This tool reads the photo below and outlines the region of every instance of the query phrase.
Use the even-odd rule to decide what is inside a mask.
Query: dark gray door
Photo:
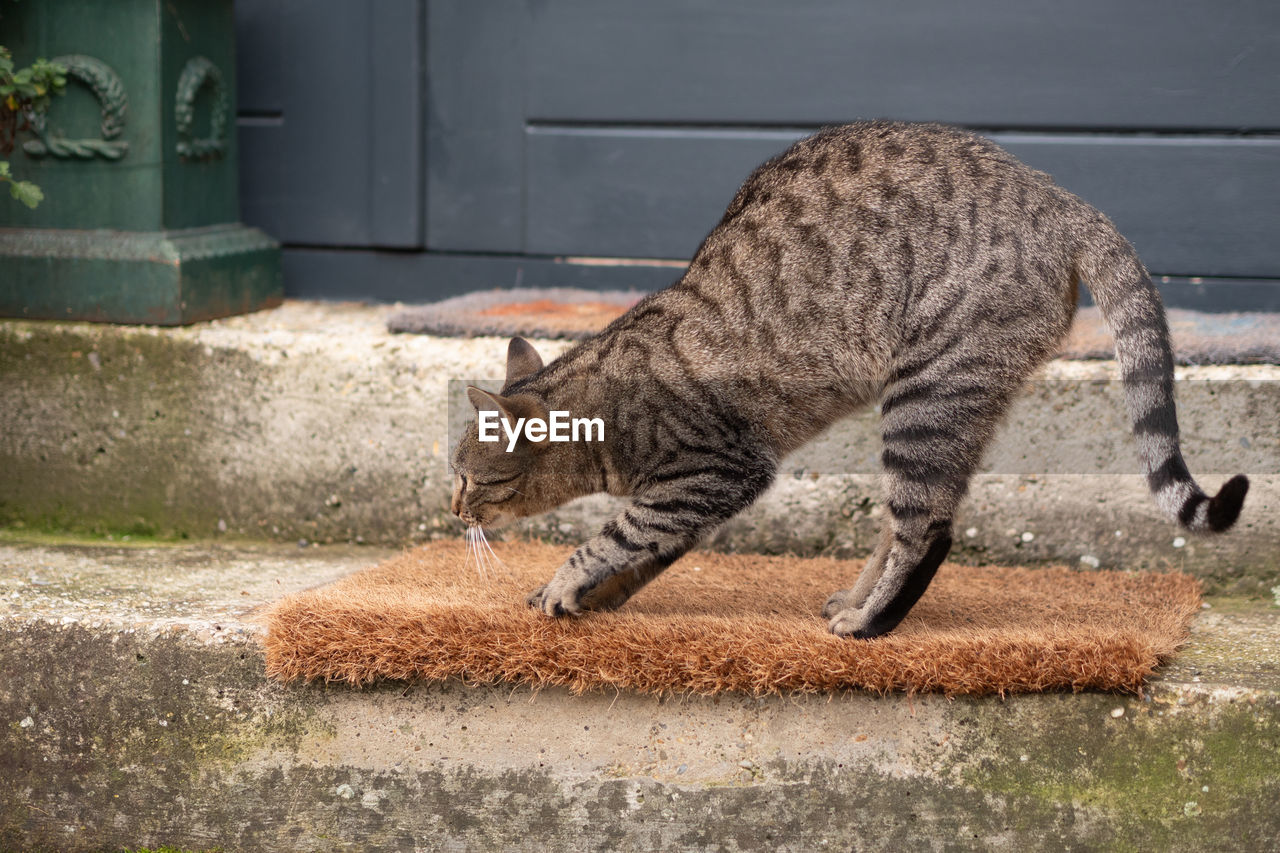
[[[544,270],[523,283],[564,274],[571,264],[545,272],[550,259],[582,257],[687,259],[753,166],[819,125],[876,117],[951,122],[985,132],[1110,215],[1157,275],[1221,278],[1224,299],[1231,280],[1280,277],[1280,5],[1253,0],[1081,0],[1068,4],[1029,4],[1022,0],[847,2],[840,0],[649,0],[643,4],[592,0],[382,0],[369,4],[240,0],[242,65],[246,218],[300,247],[394,247],[421,250],[421,255],[367,260],[406,283],[424,272],[417,299],[465,287],[515,283],[504,273],[467,282],[467,270]]]

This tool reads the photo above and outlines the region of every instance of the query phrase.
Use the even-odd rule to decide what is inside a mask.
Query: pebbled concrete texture
[[[292,302],[277,309],[173,330],[10,320],[0,324],[0,523],[31,530],[66,529],[114,535],[406,544],[459,531],[448,512],[449,382],[501,375],[506,341],[388,334],[384,322],[392,307]],[[956,560],[1183,569],[1204,578],[1210,591],[1253,595],[1280,583],[1276,567],[1280,520],[1280,365],[1179,367],[1177,389],[1187,463],[1209,490],[1237,471],[1250,474],[1253,484],[1242,520],[1230,535],[1214,538],[1188,537],[1159,515],[1137,471],[1113,362],[1052,362],[1016,407],[956,520]],[[870,552],[883,510],[876,485],[878,442],[874,411],[846,420],[785,461],[778,483],[755,507],[723,528],[710,543],[716,548],[859,556]],[[585,540],[618,504],[595,496],[522,524],[514,532],[568,543]],[[549,358],[569,344],[540,340],[538,347]]]
[[[1273,600],[1212,597],[1185,651],[1142,695],[1054,694],[979,700],[933,696],[642,697],[626,694],[394,683],[363,690],[321,684],[284,686],[264,680],[256,641],[258,608],[284,592],[323,582],[390,554],[385,549],[258,544],[122,547],[10,538],[0,553],[0,849],[79,851],[168,844],[196,850],[515,850],[1112,849],[1277,849],[1280,835],[1280,606]]]

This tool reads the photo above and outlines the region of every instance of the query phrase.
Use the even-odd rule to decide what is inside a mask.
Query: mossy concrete
[[[200,850],[494,850],[1133,849],[1267,850],[1280,846],[1280,609],[1271,600],[1215,598],[1197,621],[1186,651],[1139,696],[1089,693],[976,698],[892,695],[653,697],[611,692],[574,696],[562,690],[393,683],[362,690],[334,685],[282,685],[265,679],[257,643],[259,608],[282,593],[323,582],[391,553],[375,548],[196,545],[160,548],[8,543],[0,551],[0,849],[108,850],[165,844]]]
[[[449,513],[450,382],[500,375],[505,341],[388,334],[383,323],[390,308],[289,302],[280,309],[175,330],[11,320],[0,324],[0,523],[32,530],[68,530],[111,536],[212,537],[406,544],[459,532]],[[1136,466],[1113,363],[1055,361],[1020,401],[957,517],[954,558],[968,562],[1059,563],[1116,568],[1178,568],[1197,574],[1213,592],[1259,596],[1280,583],[1280,421],[1280,366],[1179,368],[1178,391],[1188,464],[1210,489],[1238,470],[1252,475],[1253,486],[1237,529],[1222,538],[1191,538],[1159,516]],[[878,444],[875,413],[846,420],[786,461],[778,482],[757,505],[717,533],[713,548],[861,557],[872,548],[884,513],[876,481]],[[515,533],[575,544],[588,537],[618,503],[596,496],[523,523]],[[550,358],[568,345],[544,341],[537,345]]]

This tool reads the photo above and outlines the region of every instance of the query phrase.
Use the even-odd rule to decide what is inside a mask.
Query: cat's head
[[[512,520],[548,510],[564,502],[554,465],[547,459],[551,445],[546,441],[530,441],[521,430],[514,443],[510,436],[522,419],[548,419],[546,403],[535,393],[518,390],[508,393],[512,386],[542,369],[542,360],[534,348],[522,338],[513,338],[508,348],[505,384],[502,393],[496,394],[471,386],[466,391],[478,417],[466,425],[452,459],[453,481],[452,512],[469,526],[498,526]],[[481,418],[487,422],[486,436],[498,440],[480,441]]]

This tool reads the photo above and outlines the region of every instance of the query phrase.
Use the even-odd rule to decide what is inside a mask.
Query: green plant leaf
[[[10,192],[13,197],[27,206],[32,209],[36,208],[43,199],[43,194],[39,187],[33,183],[26,181],[10,182]]]
[[[53,96],[62,94],[65,90],[67,67],[40,57],[29,66],[15,70],[11,50],[0,44],[0,121],[7,130],[6,149],[12,149],[12,136],[17,114],[22,114],[29,119],[34,113],[43,113],[48,107]],[[31,208],[36,208],[45,196],[36,184],[26,181],[15,181],[12,176],[9,161],[0,161],[0,182],[8,182],[11,196]]]

